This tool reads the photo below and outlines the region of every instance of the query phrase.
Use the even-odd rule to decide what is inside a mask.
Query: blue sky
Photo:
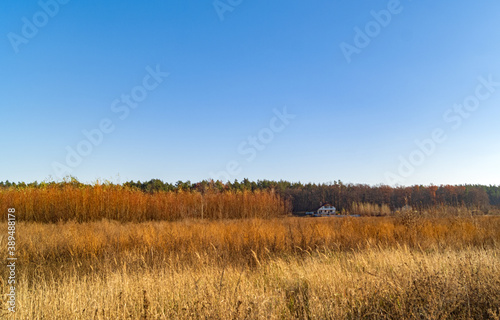
[[[1,137],[0,180],[27,181],[55,179],[68,173],[85,182],[107,179],[117,182],[158,178],[169,182],[217,178],[235,180],[244,178],[320,182],[339,181],[356,183],[402,185],[421,184],[500,183],[500,133],[498,127],[500,116],[500,22],[498,15],[500,4],[496,1],[437,3],[433,1],[283,1],[201,1],[197,0],[167,1],[22,1],[6,0],[0,6],[0,83]],[[94,143],[81,132],[96,132],[104,119],[114,129],[110,132],[95,135]],[[133,108],[122,101],[122,97],[133,94],[141,98]],[[470,109],[459,111],[453,106],[468,103]],[[151,69],[161,76],[161,83],[151,76]],[[73,151],[79,159],[72,162],[67,159]],[[290,113],[283,121],[277,114]],[[354,48],[355,52],[345,53],[345,47]],[[145,89],[143,79],[149,75],[145,85],[155,89]],[[130,113],[123,119],[124,107]]]

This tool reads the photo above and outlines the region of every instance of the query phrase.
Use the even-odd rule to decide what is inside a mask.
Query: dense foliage
[[[196,192],[202,195],[208,192],[215,193],[246,191],[273,191],[291,204],[294,212],[314,210],[323,203],[328,202],[333,204],[340,210],[350,211],[353,205],[360,203],[389,206],[390,210],[396,210],[405,206],[410,206],[416,209],[421,210],[437,206],[463,206],[482,210],[486,210],[492,206],[500,206],[500,186],[470,185],[457,185],[425,186],[421,185],[392,187],[385,185],[345,184],[340,181],[320,184],[265,180],[251,181],[247,179],[224,183],[220,181],[204,180],[196,183],[179,181],[174,184],[164,182],[158,179],[143,182],[139,181],[128,181],[121,186],[128,190],[135,190],[150,194],[161,192]],[[73,186],[77,187],[88,186],[71,177],[62,182],[35,182],[28,184],[24,183],[0,182],[0,189],[13,188],[17,189]],[[104,185],[113,185],[111,182]]]

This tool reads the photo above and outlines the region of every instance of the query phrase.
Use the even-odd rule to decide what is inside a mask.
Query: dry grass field
[[[109,220],[83,222],[61,221],[56,223],[18,222],[17,308],[16,319],[500,319],[500,217],[419,217],[408,215],[402,217],[330,218],[292,218],[209,220],[189,219],[178,221],[121,222]],[[7,285],[4,280],[2,287],[4,293],[1,314],[7,319],[6,304]],[[0,277],[6,279],[8,268],[1,268]],[[1,236],[0,247],[6,247],[6,236]]]

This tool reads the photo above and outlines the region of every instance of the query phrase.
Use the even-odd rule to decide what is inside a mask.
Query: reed
[[[17,319],[266,319],[498,319],[500,312],[500,269],[498,248],[470,248],[465,250],[440,252],[426,252],[402,247],[390,249],[373,248],[354,252],[339,252],[326,250],[303,257],[296,256],[272,259],[254,268],[217,265],[201,262],[196,265],[170,265],[168,260],[153,267],[127,268],[127,263],[146,259],[146,253],[129,255],[126,262],[119,269],[110,261],[101,261],[101,269],[85,276],[69,271],[55,278],[48,267],[38,267],[39,276],[33,279],[28,273],[19,274]],[[0,308],[0,316],[7,318],[6,311]]]
[[[375,204],[358,202],[354,202],[351,207],[350,212],[353,214],[358,214],[364,216],[386,216],[391,214],[391,210],[389,206],[386,204],[380,204],[382,205]]]
[[[500,216],[476,215],[468,209],[440,207],[422,211],[406,208],[384,217],[330,217],[312,218],[284,217],[289,211],[289,204],[271,191],[184,191],[148,193],[131,188],[110,185],[66,186],[61,187],[4,189],[0,192],[0,208],[15,207],[18,220],[16,228],[16,297],[18,310],[14,318],[6,312],[9,268],[0,268],[0,317],[22,319],[346,319],[500,319]],[[358,209],[370,214],[383,213],[383,208],[360,204]],[[7,247],[7,236],[0,236],[0,247]]]
[[[28,270],[36,271],[35,266],[56,264],[59,268],[69,262],[78,262],[83,273],[98,269],[102,261],[110,260],[117,269],[126,262],[128,267],[153,266],[167,260],[174,265],[195,265],[202,261],[209,263],[254,267],[276,257],[305,256],[325,250],[343,252],[357,251],[374,248],[391,249],[403,247],[427,251],[464,250],[471,248],[495,248],[500,241],[500,217],[440,218],[424,218],[415,223],[402,218],[314,218],[291,218],[224,220],[212,220],[154,221],[139,223],[122,223],[110,220],[80,223],[74,221],[51,224],[20,222],[17,228],[21,231],[17,244],[21,265],[26,264]],[[128,258],[130,254],[143,256],[145,260],[132,262]],[[0,246],[6,244],[4,237],[0,242]]]
[[[133,222],[155,220],[162,220],[171,221],[189,218],[210,219],[270,218],[284,215],[290,212],[290,205],[272,190],[240,191],[221,191],[209,190],[203,193],[196,191],[163,191],[148,193],[139,190],[118,185],[78,185],[66,184],[62,185],[49,185],[45,187],[33,187],[0,189],[0,210],[6,211],[9,206],[17,209],[17,218],[22,221],[31,221],[48,223],[73,220],[80,222],[95,221],[103,219],[116,220],[122,222]]]

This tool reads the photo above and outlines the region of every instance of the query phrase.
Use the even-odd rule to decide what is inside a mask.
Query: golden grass
[[[390,207],[386,204],[379,205],[377,204],[366,203],[358,202],[354,202],[351,207],[350,212],[364,216],[386,216],[391,214],[391,212]]]
[[[88,185],[74,186],[70,184],[61,184],[42,187],[10,188],[0,190],[0,210],[5,213],[10,206],[17,209],[17,219],[22,221],[51,222],[74,220],[80,222],[110,219],[125,222],[133,221],[164,220],[170,221],[188,218],[215,219],[265,218],[281,216],[290,212],[289,204],[272,191],[219,191],[209,190],[203,194],[196,191],[181,191],[147,193],[118,185]]]
[[[166,264],[150,268],[128,269],[125,264],[119,269],[108,262],[102,261],[101,271],[83,276],[70,272],[60,277],[44,277],[34,280],[21,276],[18,289],[18,319],[484,319],[500,316],[500,267],[497,249],[475,249],[427,253],[402,247],[391,249],[369,249],[353,252],[324,251],[303,257],[275,258],[252,269],[243,267],[214,265],[205,262],[197,266],[176,267]],[[136,255],[128,259],[143,259]],[[50,268],[39,271],[50,273]]]
[[[122,223],[108,220],[79,223],[75,221],[53,223],[19,222],[17,227],[18,275],[18,319],[365,319],[495,319],[500,313],[500,217],[424,218],[405,216],[378,218],[306,218],[158,221]],[[6,279],[8,268],[0,268],[1,279]],[[6,247],[6,236],[1,236],[0,247]],[[3,294],[8,291],[5,281],[2,285]]]
[[[141,253],[145,250],[153,256],[168,259],[174,257],[181,262],[192,262],[200,255],[219,256],[232,263],[253,263],[252,250],[260,258],[285,254],[300,254],[326,249],[344,251],[353,249],[358,250],[371,247],[392,248],[403,246],[425,250],[458,249],[473,247],[495,247],[500,241],[500,217],[447,218],[421,219],[414,221],[398,218],[291,218],[228,220],[217,221],[188,220],[173,222],[162,221],[138,223],[122,223],[106,220],[98,222],[78,223],[73,221],[49,224],[22,222],[18,226],[20,234],[17,245],[22,261],[36,263],[51,261],[87,260],[94,257],[98,259],[109,257],[116,259],[126,252],[135,251]]]

